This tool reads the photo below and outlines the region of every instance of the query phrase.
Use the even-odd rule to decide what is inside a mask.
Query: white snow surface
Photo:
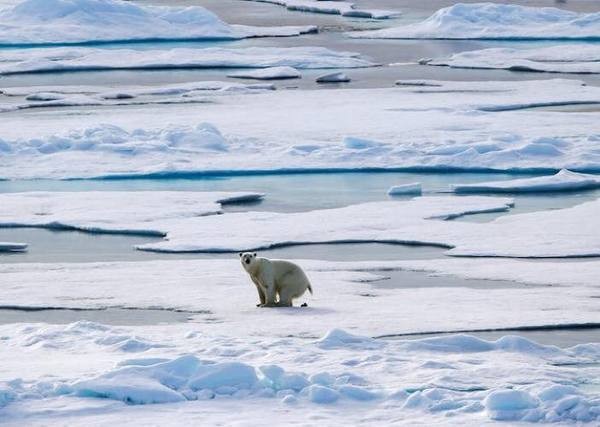
[[[509,193],[571,191],[577,191],[587,189],[600,188],[600,175],[577,173],[564,169],[554,175],[502,181],[484,182],[473,184],[454,184],[450,185],[450,189],[457,193],[479,192],[484,193]]]
[[[0,273],[10,286],[6,286],[0,298],[0,305],[25,308],[58,307],[80,309],[119,307],[188,310],[206,335],[261,336],[282,338],[286,336],[319,337],[336,324],[356,334],[375,336],[399,334],[578,324],[598,322],[596,278],[600,269],[598,260],[574,262],[455,258],[434,260],[339,262],[295,260],[305,271],[312,283],[314,295],[306,294],[295,302],[296,307],[289,309],[256,309],[258,298],[254,285],[243,270],[236,253],[230,259],[54,264],[0,264]],[[497,285],[491,280],[488,288],[479,286],[449,287],[440,279],[438,287],[421,287],[409,283],[387,286],[387,275],[396,270],[427,272],[436,275],[452,275],[470,279],[515,281],[515,286]],[[298,307],[307,300],[309,307]]]
[[[5,113],[6,120],[0,120],[0,170],[3,178],[54,178],[184,172],[296,169],[358,169],[367,167],[478,170],[483,169],[504,170],[567,169],[587,172],[600,170],[600,121],[590,119],[592,113],[545,111],[528,107],[565,106],[600,102],[600,89],[569,80],[518,82],[459,82],[419,81],[420,86],[402,86],[384,89],[337,89],[335,98],[324,90],[286,91],[263,91],[217,84],[223,91],[201,90],[202,85],[143,88],[136,99],[100,99],[93,93],[70,94],[97,103],[140,103],[127,108],[127,115],[120,106],[81,107],[67,114],[59,109],[27,114]],[[20,101],[4,96],[3,106],[48,104],[74,99],[66,93],[63,101]],[[16,93],[26,94],[51,91],[46,88],[15,88]],[[204,141],[219,138],[221,150],[207,149]],[[117,96],[121,90],[100,88],[95,93]],[[173,91],[173,95],[159,99],[149,94]],[[180,105],[146,105],[152,102],[188,103]],[[124,95],[137,96],[133,89],[123,88]],[[66,87],[65,92],[76,91],[76,87]]]
[[[505,216],[486,223],[447,220],[470,214],[507,211],[513,203],[512,199],[477,196],[465,197],[419,197],[408,200],[365,203],[339,208],[293,213],[243,212],[203,216],[220,211],[213,201],[225,197],[218,193],[172,192],[143,192],[69,193],[34,192],[0,194],[3,210],[0,214],[0,226],[66,227],[87,231],[137,233],[165,236],[165,240],[138,246],[141,250],[168,252],[233,252],[294,244],[348,242],[381,242],[430,244],[450,248],[448,254],[458,256],[548,257],[600,256],[600,229],[595,225],[600,199],[568,208]]]
[[[421,39],[561,39],[597,40],[600,36],[600,12],[587,14],[549,7],[532,7],[508,4],[488,3],[460,3],[440,9],[424,21],[407,25],[370,31],[363,31],[348,33],[352,38]]]
[[[295,11],[340,15],[347,17],[378,19],[384,19],[393,18],[402,15],[400,11],[385,10],[379,9],[363,8],[358,6],[353,3],[340,0],[335,0],[329,1],[325,0],[246,0],[265,3],[269,3],[286,7],[288,10]]]
[[[282,66],[280,67],[272,67],[249,71],[242,71],[228,74],[228,77],[263,80],[269,80],[290,79],[301,78],[300,72],[295,68],[288,66]]]
[[[447,66],[454,68],[492,69],[502,69],[514,71],[529,71],[560,73],[595,74],[600,73],[600,46],[593,44],[589,45],[580,44],[576,45],[560,45],[545,47],[525,49],[503,48],[493,48],[456,53],[447,58],[437,58],[420,61],[426,65]]]
[[[394,422],[403,424],[486,425],[494,420],[542,422],[598,422],[600,399],[597,391],[581,385],[597,376],[596,362],[600,351],[597,344],[586,344],[564,349],[541,345],[517,336],[506,336],[490,342],[465,334],[414,340],[381,341],[339,329],[330,330],[318,338],[225,336],[206,333],[198,324],[127,328],[106,326],[89,321],[57,326],[34,324],[0,326],[3,343],[0,353],[5,361],[0,369],[3,380],[1,416],[5,425],[42,425],[50,419],[53,424],[82,425],[116,423],[125,420],[136,425],[215,424],[257,425],[263,422],[265,405],[270,405],[269,422],[276,426],[316,421],[322,425],[357,424],[373,426]],[[128,341],[145,342],[146,349],[133,354],[121,345]]]
[[[95,42],[157,40],[231,40],[262,36],[287,36],[316,31],[315,27],[256,27],[228,25],[211,12],[200,6],[181,7],[144,6],[131,2],[116,0],[25,0],[13,6],[8,6],[0,10],[0,44],[12,45],[31,44],[86,43]]]
[[[109,49],[70,47],[59,47],[55,48],[21,49],[3,50],[0,54],[0,75],[46,72],[98,70],[135,69],[222,68],[261,68],[281,66],[288,66],[302,69],[353,68],[374,66],[371,62],[360,58],[359,54],[350,52],[338,52],[320,47],[292,47],[284,48],[262,47],[232,48],[183,48],[139,50],[131,49]]]

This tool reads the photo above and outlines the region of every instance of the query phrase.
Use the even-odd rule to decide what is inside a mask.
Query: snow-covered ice
[[[522,49],[508,48],[493,48],[456,53],[447,58],[438,58],[422,60],[422,64],[438,66],[448,66],[454,68],[492,69],[502,69],[516,71],[563,73],[594,74],[600,73],[600,46],[580,44],[578,45],[560,45],[554,46]]]
[[[132,49],[109,49],[70,47],[59,48],[17,49],[5,50],[0,53],[0,75],[47,72],[105,70],[132,69],[244,68],[260,68],[286,66],[302,69],[352,68],[373,66],[374,64],[361,58],[359,54],[351,52],[337,52],[323,47],[290,47],[286,48],[260,47],[232,48],[184,48],[136,50]]]
[[[341,72],[336,72],[334,73],[330,73],[319,76],[316,78],[316,82],[319,83],[331,83],[350,82],[351,80],[345,73]]]
[[[546,172],[565,168],[580,172],[600,171],[600,121],[590,119],[590,113],[544,111],[533,107],[600,103],[600,89],[569,80],[519,82],[461,82],[419,81],[423,85],[378,89],[337,89],[334,97],[324,90],[282,91],[260,91],[261,87],[226,87],[224,83],[208,85],[223,91],[203,90],[201,84],[150,87],[141,89],[123,88],[123,93],[139,98],[98,100],[98,94],[119,94],[121,90],[95,89],[97,94],[79,94],[90,102],[143,104],[129,107],[126,116],[118,106],[76,110],[79,114],[66,114],[58,109],[44,114],[9,114],[0,123],[0,170],[3,178],[92,177],[112,175],[135,175],[189,172],[296,169],[416,168],[422,170],[537,170]],[[218,134],[228,151],[203,149],[203,138]],[[147,105],[155,93],[169,95],[168,103],[197,102],[183,105]],[[13,92],[23,94],[51,91],[46,88],[17,88]],[[22,101],[24,105],[43,104],[62,101]],[[5,106],[20,104],[8,96]]]
[[[236,193],[218,192],[171,192],[153,191],[131,192],[88,192],[47,192],[5,193],[1,196],[6,203],[0,216],[4,219],[3,226],[7,227],[20,225],[39,226],[56,229],[74,229],[92,232],[100,232],[162,236],[167,233],[157,227],[153,228],[151,224],[157,224],[161,221],[178,222],[187,218],[196,218],[222,213],[221,204],[255,201],[262,198],[264,194],[245,192]],[[8,206],[22,214],[29,213],[31,222],[26,224],[5,210]],[[217,139],[213,144],[220,144]]]
[[[317,13],[340,15],[347,17],[378,19],[384,19],[393,18],[401,15],[400,11],[385,10],[379,9],[364,8],[343,0],[333,0],[329,1],[319,0],[246,0],[273,4],[283,6],[292,11],[297,11]]]
[[[549,7],[532,7],[509,4],[487,3],[459,3],[452,6],[440,9],[424,21],[407,25],[370,31],[349,32],[350,37],[361,38],[423,39],[530,39],[539,40],[561,39],[596,40],[600,38],[600,12],[587,14]]]
[[[421,184],[417,182],[418,183],[411,183],[392,186],[388,191],[388,195],[394,196],[395,195],[419,195],[422,193],[422,189]]]
[[[316,337],[326,333],[334,324],[356,334],[375,336],[414,333],[573,325],[598,322],[596,285],[600,264],[597,260],[570,263],[500,259],[478,259],[456,258],[433,260],[342,262],[295,260],[306,272],[313,285],[314,296],[306,295],[296,301],[297,305],[307,300],[308,307],[269,310],[256,308],[256,289],[240,266],[236,253],[229,259],[53,264],[1,264],[0,272],[4,280],[11,285],[4,288],[0,301],[1,306],[28,308],[59,307],[77,309],[98,309],[112,307],[147,308],[191,311],[194,321],[201,323],[204,334],[244,336],[271,336],[281,338],[288,336]],[[489,287],[457,287],[443,286],[443,279],[438,281],[439,287],[421,287],[405,283],[398,287],[386,286],[386,277],[390,272],[403,270],[481,279],[516,281],[513,287],[499,286],[490,280]],[[336,345],[365,344],[350,338],[338,336],[335,341]],[[125,340],[107,340],[107,344],[124,345]],[[332,336],[331,342],[319,346],[334,347]]]
[[[486,193],[513,193],[536,192],[575,191],[598,188],[600,187],[600,175],[577,173],[564,169],[554,175],[502,181],[484,182],[473,184],[453,184],[450,186],[451,190],[457,193],[471,193],[475,192]]]
[[[201,6],[177,7],[142,6],[135,3],[115,0],[25,0],[13,6],[8,6],[0,10],[0,44],[11,45],[107,42],[112,41],[173,40],[234,40],[248,37],[271,36],[290,36],[315,31],[316,27],[256,27],[228,25],[211,12]]]
[[[231,338],[204,333],[198,326],[186,325],[134,328],[115,328],[87,322],[58,326],[38,325],[0,326],[4,344],[0,351],[5,361],[0,372],[6,380],[2,388],[3,404],[0,412],[6,425],[39,425],[51,419],[54,423],[71,425],[100,424],[127,419],[139,424],[235,423],[242,411],[246,424],[251,425],[264,421],[265,404],[270,406],[269,421],[275,424],[304,423],[308,420],[330,425],[341,423],[379,425],[383,422],[470,425],[484,425],[493,420],[552,422],[594,422],[598,420],[599,397],[597,391],[585,388],[585,382],[593,382],[598,369],[594,367],[600,350],[594,343],[564,349],[543,345],[515,336],[506,336],[490,342],[466,334],[415,340],[378,341],[342,330],[333,330],[320,335],[321,339],[258,337]],[[135,356],[106,342],[135,338],[152,344],[167,343],[165,347],[153,345]]]
[[[230,252],[311,243],[366,242],[425,244],[450,248],[448,254],[458,256],[551,257],[596,256],[600,255],[600,232],[595,222],[600,200],[583,203],[570,208],[505,216],[486,223],[447,220],[471,214],[507,211],[512,205],[512,199],[476,196],[466,197],[419,197],[407,200],[364,203],[345,207],[293,213],[251,212],[228,213],[223,215],[207,215],[220,212],[216,200],[225,197],[216,193],[176,192],[95,192],[72,193],[33,192],[0,194],[3,210],[0,214],[0,226],[32,226],[54,228],[68,228],[88,231],[133,233],[165,236],[165,240],[138,246],[141,250],[165,252]]]
[[[278,67],[272,67],[249,71],[242,71],[228,74],[228,77],[263,80],[271,80],[290,79],[301,78],[300,72],[295,68],[288,66],[280,66]]]

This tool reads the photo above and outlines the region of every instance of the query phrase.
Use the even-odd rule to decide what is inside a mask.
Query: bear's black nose
[[[250,259],[246,258],[248,259],[245,260],[246,264],[250,264]]]

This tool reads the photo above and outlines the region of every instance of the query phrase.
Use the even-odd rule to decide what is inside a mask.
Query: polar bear
[[[260,302],[259,307],[288,307],[292,306],[293,300],[303,295],[307,289],[312,294],[312,287],[304,271],[297,265],[291,262],[283,260],[274,260],[258,257],[256,253],[239,253],[242,266],[256,286],[259,296]]]

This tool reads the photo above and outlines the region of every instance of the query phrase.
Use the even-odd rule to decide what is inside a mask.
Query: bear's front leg
[[[256,305],[259,307],[263,306],[266,302],[265,292],[259,282],[255,277],[251,276],[251,278],[255,285],[257,289],[258,294],[260,303]]]

